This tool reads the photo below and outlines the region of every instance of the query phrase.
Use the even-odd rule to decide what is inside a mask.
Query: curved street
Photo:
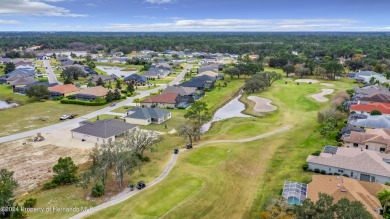
[[[111,198],[111,200],[100,205],[96,206],[92,208],[87,211],[85,211],[73,216],[69,219],[79,219],[89,215],[97,212],[108,207],[115,205],[124,201],[138,193],[142,191],[135,189],[132,191],[128,188],[123,191],[117,195]],[[203,146],[207,144],[218,143],[243,143],[252,141],[260,139],[283,132],[288,130],[292,127],[290,124],[279,129],[253,137],[244,139],[234,140],[219,140],[207,141],[202,143],[198,145],[194,145],[194,149],[195,148]],[[162,173],[155,179],[152,182],[148,183],[144,190],[149,188],[153,186],[164,179],[172,169],[176,163],[178,154],[173,154],[168,164],[164,169]],[[179,154],[187,150],[185,149],[180,149]]]
[[[129,97],[125,100],[116,104],[115,106],[111,107],[109,106],[104,108],[71,120],[69,120],[52,125],[32,130],[8,136],[0,137],[0,143],[12,141],[24,138],[35,135],[40,132],[42,133],[50,131],[54,129],[60,128],[86,120],[98,116],[98,115],[107,113],[113,110],[124,106],[132,103],[134,99],[147,97],[152,93],[158,92],[158,90],[166,88],[169,84],[171,86],[183,80],[187,71],[191,69],[193,65],[188,64],[178,76],[172,81],[166,85],[163,85],[150,90],[142,91],[136,91],[140,93],[140,94],[134,97]]]

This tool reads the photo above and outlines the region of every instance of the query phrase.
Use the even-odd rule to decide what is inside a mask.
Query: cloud
[[[148,19],[156,19],[156,17],[143,15],[138,15],[140,16],[132,16],[135,18]]]
[[[96,7],[97,5],[93,3],[87,3],[86,6],[91,7]]]
[[[18,24],[21,22],[14,20],[8,20],[0,19],[0,24],[4,24],[9,25]]]
[[[173,0],[145,0],[145,2],[153,4],[164,4],[173,2]]]
[[[256,19],[201,19],[197,20],[183,19],[178,19],[170,22],[160,23],[134,24],[125,24],[121,23],[111,24],[104,28],[107,30],[114,31],[297,31],[320,30],[329,30],[346,27],[347,26],[359,22],[351,19],[274,19],[270,20]]]
[[[33,0],[0,0],[0,15],[28,15],[49,16],[72,17],[84,17],[88,15],[82,14],[76,14],[72,13],[67,9],[62,7],[58,7],[41,1]],[[59,1],[57,0],[45,0],[48,1]]]

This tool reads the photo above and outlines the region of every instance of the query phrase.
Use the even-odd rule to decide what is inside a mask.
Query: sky
[[[324,1],[312,0],[207,0],[0,0],[0,31],[98,31],[121,32],[154,32],[177,31],[251,31],[255,32],[296,31],[390,31],[390,0],[328,0]]]

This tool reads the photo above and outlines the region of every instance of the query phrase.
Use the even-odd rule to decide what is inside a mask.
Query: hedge
[[[59,101],[63,104],[75,104],[79,105],[94,106],[99,106],[107,104],[107,102],[108,101],[104,100],[100,102],[90,102],[88,101],[76,100],[63,99]]]

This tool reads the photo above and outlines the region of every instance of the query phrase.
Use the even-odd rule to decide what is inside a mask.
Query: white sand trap
[[[269,112],[273,111],[277,109],[277,107],[271,104],[272,101],[268,99],[263,98],[255,96],[249,96],[248,99],[253,100],[251,101],[255,102],[254,110],[257,112]]]
[[[311,95],[311,97],[313,97],[316,101],[321,102],[325,102],[329,101],[329,99],[323,96],[331,94],[334,92],[334,89],[322,89],[322,92],[320,93]]]
[[[318,80],[310,79],[299,79],[295,80],[295,82],[310,83],[310,82],[313,83],[319,83],[319,81]]]
[[[334,87],[334,84],[328,83],[320,83],[320,85],[321,85],[329,87]]]

